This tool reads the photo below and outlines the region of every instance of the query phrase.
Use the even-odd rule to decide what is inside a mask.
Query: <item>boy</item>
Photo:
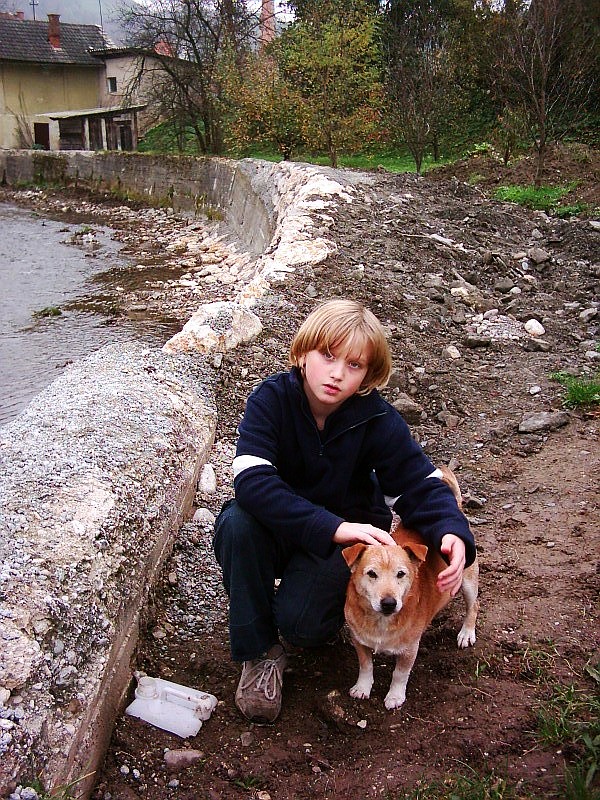
[[[438,588],[454,595],[460,588],[463,569],[475,559],[475,546],[469,527],[451,492],[413,438],[400,414],[378,395],[391,373],[391,356],[382,326],[370,311],[352,300],[331,300],[313,311],[298,330],[290,349],[291,370],[266,379],[250,395],[240,427],[234,467],[235,499],[225,504],[215,524],[214,547],[230,602],[230,641],[233,660],[242,662],[242,674],[234,699],[243,716],[254,722],[272,723],[280,713],[286,653],[279,639],[301,647],[321,645],[335,637],[344,624],[343,610],[349,571],[341,554],[342,547],[358,542],[393,545],[390,531],[393,509],[407,526],[420,531],[429,546],[438,548],[450,565],[439,575]],[[275,578],[282,579],[275,592]]]

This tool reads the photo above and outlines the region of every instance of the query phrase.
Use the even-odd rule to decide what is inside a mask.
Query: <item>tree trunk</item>
[[[332,167],[337,168],[338,163],[337,162],[337,152],[335,144],[333,137],[329,131],[328,136],[328,149],[329,153],[330,163]]]
[[[542,184],[542,180],[544,168],[546,148],[546,143],[545,138],[540,140],[537,146],[536,170],[535,175],[535,185],[538,189]]]
[[[432,142],[433,146],[433,153],[434,161],[437,163],[440,157],[440,153],[439,136],[437,132],[433,132],[433,138]]]

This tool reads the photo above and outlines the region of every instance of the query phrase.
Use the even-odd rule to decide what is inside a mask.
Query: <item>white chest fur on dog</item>
[[[359,699],[369,698],[373,683],[372,653],[382,653],[396,656],[396,663],[389,691],[385,699],[386,709],[399,708],[405,700],[407,682],[417,654],[421,637],[433,618],[451,600],[449,592],[440,593],[436,585],[437,576],[446,566],[441,556],[426,547],[418,534],[399,525],[392,534],[397,544],[393,546],[356,544],[343,550],[343,555],[351,571],[345,606],[345,616],[359,660],[359,674],[357,682],[350,690],[350,696]],[[476,643],[475,627],[478,610],[478,566],[477,561],[463,572],[462,592],[466,603],[466,615],[457,639],[460,648]],[[453,474],[443,468],[444,479],[451,485],[460,503],[460,492]]]

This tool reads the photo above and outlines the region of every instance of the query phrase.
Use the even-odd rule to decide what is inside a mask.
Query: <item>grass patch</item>
[[[550,213],[554,213],[561,208],[560,200],[575,187],[576,183],[571,183],[565,186],[543,186],[539,187],[516,185],[501,186],[497,188],[493,195],[495,199],[516,203],[532,210],[541,210]],[[576,208],[576,206],[564,206],[563,208]]]
[[[597,779],[600,774],[600,696],[596,686],[596,692],[591,694],[572,685],[557,684],[551,687],[549,697],[537,708],[538,734],[541,741],[548,746],[559,747],[574,755],[573,763],[565,767],[565,800],[598,800],[600,796],[600,786]]]
[[[543,649],[528,648],[520,654],[520,677],[534,684],[543,696],[534,706],[536,727],[532,733],[538,746],[561,752],[565,761],[563,778],[556,776],[556,789],[546,796],[563,800],[600,800],[600,693],[600,665],[587,664],[581,674],[577,674],[551,643],[547,642]],[[387,800],[542,800],[542,795],[527,787],[526,776],[514,783],[493,771],[480,774],[467,764],[461,763],[462,773],[450,773],[442,781],[424,783],[409,791],[405,790],[388,793]],[[555,676],[563,672],[565,666],[574,682],[565,683],[555,680]]]
[[[96,773],[92,771],[78,778],[67,784],[61,785],[51,790],[46,791],[42,782],[39,777],[28,783],[24,786],[34,790],[37,794],[39,800],[71,800],[74,798],[73,791],[78,784]]]
[[[557,206],[554,210],[555,216],[564,219],[589,211],[590,207],[588,204],[582,203],[578,203],[573,205]]]
[[[348,154],[342,153],[338,154],[338,166],[366,171],[381,170],[392,173],[416,172],[414,159],[408,153],[379,152],[366,152],[362,153]],[[310,163],[322,166],[330,166],[329,157],[325,154],[298,152],[294,154],[293,161]],[[262,148],[255,148],[243,152],[243,157],[247,157],[277,162],[282,160],[281,155],[274,151]],[[434,162],[431,157],[425,157],[422,166],[422,173],[431,168],[442,165],[443,161]]]
[[[600,775],[600,668],[590,662],[584,667],[585,676],[576,674],[577,684],[554,682],[553,677],[557,671],[557,660],[561,658],[557,651],[534,651],[527,649],[522,659],[525,672],[546,690],[546,696],[535,706],[536,720],[535,737],[539,743],[547,747],[559,748],[570,762],[565,764],[563,800],[600,800],[600,786],[598,782]],[[592,687],[586,680],[586,676],[592,680]],[[570,672],[574,671],[565,660]]]
[[[502,778],[492,773],[485,776],[479,776],[469,767],[472,775],[452,775],[445,778],[443,782],[433,784],[418,788],[409,793],[403,792],[399,794],[390,795],[390,800],[534,800],[533,796],[524,792],[522,788],[511,786]]]
[[[138,152],[157,153],[182,154],[195,156],[202,155],[199,149],[198,140],[192,126],[186,126],[181,131],[177,131],[171,120],[166,120],[147,130],[138,144]]]
[[[32,316],[36,318],[43,318],[56,317],[62,315],[62,310],[57,306],[48,306],[44,308],[37,311],[32,312]]]
[[[596,405],[600,403],[600,374],[591,378],[579,378],[563,372],[551,373],[551,378],[561,384],[566,391],[563,401],[563,405],[570,408],[582,407]]]
[[[198,148],[198,141],[191,126],[187,126],[181,132],[176,131],[172,121],[167,120],[147,130],[138,145],[138,151],[146,153],[181,153],[194,156],[202,155]],[[369,171],[379,169],[394,173],[415,172],[415,163],[409,153],[384,150],[373,150],[353,154],[339,153],[338,158],[338,166]],[[280,162],[283,156],[277,150],[261,144],[257,144],[242,150],[232,150],[224,154],[232,158],[252,158],[274,162]],[[293,161],[309,163],[329,167],[330,161],[327,154],[298,151],[294,153]],[[445,159],[435,162],[431,156],[425,156],[422,166],[422,173],[431,168],[449,162]]]

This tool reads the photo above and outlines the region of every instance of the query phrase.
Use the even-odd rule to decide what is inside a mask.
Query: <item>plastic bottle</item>
[[[218,702],[216,696],[161,679],[147,676],[142,673],[136,673],[138,684],[135,690],[135,700],[124,710],[127,714],[144,720],[155,726],[184,738],[197,735],[203,721],[208,719]]]

